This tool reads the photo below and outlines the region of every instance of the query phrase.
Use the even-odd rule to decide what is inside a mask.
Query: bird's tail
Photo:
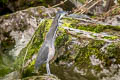
[[[39,70],[40,66],[42,63],[40,62],[38,56],[35,62],[35,67],[34,65],[35,70]]]

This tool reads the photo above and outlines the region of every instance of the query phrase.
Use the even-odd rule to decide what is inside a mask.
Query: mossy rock
[[[26,80],[61,80],[59,79],[54,75],[48,76],[50,75],[43,75],[41,76],[33,76],[25,78],[23,79]]]
[[[64,18],[64,22],[66,22],[61,26],[69,26],[69,27],[82,30],[89,31],[97,33],[103,32],[107,29],[112,30],[120,31],[120,26],[116,26],[106,25],[95,24],[91,25],[83,25],[79,24],[80,22],[81,21],[73,18]]]
[[[72,62],[73,63],[73,67],[78,67],[79,70],[84,69],[86,69],[90,72],[92,69],[98,71],[96,72],[100,72],[103,69],[99,66],[101,65],[92,65],[90,58],[93,54],[94,55],[100,60],[104,62],[103,65],[105,67],[109,67],[111,64],[111,60],[108,59],[112,57],[113,57],[117,60],[116,61],[112,63],[117,64],[119,64],[119,59],[120,46],[118,45],[116,45],[120,42],[114,43],[108,46],[106,50],[107,50],[108,53],[101,52],[101,48],[105,45],[106,42],[101,40],[85,39],[82,39],[80,36],[79,38],[70,34],[68,34],[66,30],[65,30],[61,27],[59,27],[57,34],[58,34],[55,43],[56,51],[56,55],[54,56],[58,56],[53,60],[54,62],[53,64],[61,65],[61,63],[65,63],[63,64],[66,65]],[[34,76],[38,75],[34,72],[34,67],[35,59],[32,59],[34,55],[36,55],[42,44],[44,40],[45,36],[49,29],[51,24],[52,20],[46,20],[41,23],[40,23],[39,27],[36,31],[28,45],[22,50],[19,56],[16,60],[14,64],[14,69],[20,70],[21,71],[22,69],[23,59],[26,66],[23,68],[22,77],[22,78],[31,77],[29,76]],[[87,31],[95,32],[96,28],[101,32],[105,30],[104,29],[109,28],[107,26],[97,26],[93,28],[92,29],[89,27],[93,27],[91,26],[86,26],[86,27],[90,28],[90,29],[88,29],[84,27],[85,29],[81,28],[81,26],[77,25],[75,22],[79,23],[79,21],[77,20],[66,19],[67,23],[66,21],[62,26],[66,25],[69,27],[80,29]],[[45,65],[43,65],[40,67],[39,74],[42,75],[47,72],[46,71]],[[96,77],[92,75],[92,73],[88,73],[89,74],[86,74],[89,79],[93,79],[97,80],[97,78]],[[27,50],[27,55],[25,59],[24,61],[24,57],[26,53]],[[112,27],[113,28],[109,27],[111,29],[114,29],[113,25]],[[119,26],[118,29],[115,29],[116,31],[119,30]],[[90,77],[91,74],[93,77]],[[74,40],[75,38],[76,42]],[[27,63],[28,62],[30,63]]]

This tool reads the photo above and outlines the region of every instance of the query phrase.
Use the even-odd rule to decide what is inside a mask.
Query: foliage
[[[80,1],[78,2],[85,3],[86,0],[77,0]]]
[[[0,0],[0,3],[3,3],[4,4],[8,2],[8,0]]]

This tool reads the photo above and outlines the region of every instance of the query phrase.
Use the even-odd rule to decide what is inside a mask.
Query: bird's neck
[[[53,21],[50,29],[46,36],[46,40],[49,40],[55,39],[56,32],[58,27],[59,20],[59,16],[57,15]],[[55,40],[53,40],[53,41],[54,41]]]

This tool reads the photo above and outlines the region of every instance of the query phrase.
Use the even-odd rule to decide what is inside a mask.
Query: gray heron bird
[[[55,52],[55,48],[54,44],[56,33],[59,23],[60,19],[66,14],[66,12],[60,11],[58,11],[55,18],[54,19],[50,28],[50,29],[45,38],[45,40],[42,45],[38,53],[38,54],[35,64],[35,70],[37,70],[38,72],[40,65],[41,65],[45,63],[46,63],[46,67],[47,73],[49,76],[51,74],[49,66],[49,62],[54,56]]]

